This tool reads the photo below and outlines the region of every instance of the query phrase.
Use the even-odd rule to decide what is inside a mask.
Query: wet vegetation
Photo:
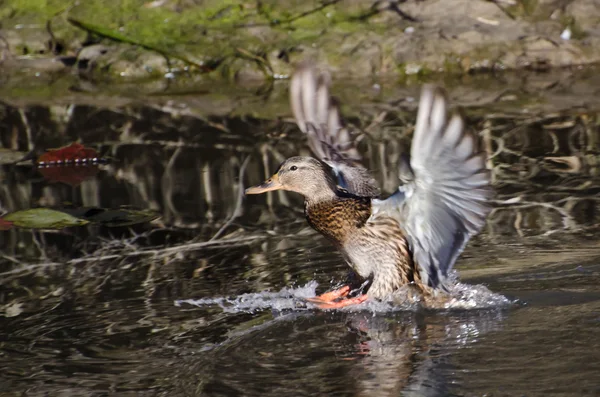
[[[462,281],[482,284],[519,302],[507,308],[426,312],[410,310],[376,315],[372,313],[328,313],[291,309],[302,294],[314,294],[315,280],[321,291],[344,279],[347,269],[341,258],[304,221],[300,197],[283,193],[243,198],[243,188],[263,180],[288,156],[309,153],[305,140],[291,120],[285,81],[244,87],[164,80],[131,86],[109,86],[68,76],[51,81],[41,92],[33,82],[10,80],[0,96],[0,215],[33,208],[53,208],[81,217],[91,208],[109,211],[150,210],[161,218],[128,225],[94,223],[57,230],[11,228],[0,230],[1,390],[37,395],[62,391],[73,395],[140,392],[170,395],[399,395],[402,391],[422,395],[545,395],[552,390],[562,395],[593,395],[596,390],[600,280],[598,225],[600,221],[600,115],[595,71],[470,77],[442,82],[489,154],[495,189],[494,208],[483,233],[471,242],[458,264]],[[409,149],[419,85],[344,80],[333,82],[364,157],[387,194],[398,185],[397,167],[401,152]],[[63,147],[77,141],[109,161],[94,165],[99,170],[72,184],[49,179],[31,161],[51,148]],[[201,298],[202,306],[173,302]],[[229,306],[218,299],[234,297]]]

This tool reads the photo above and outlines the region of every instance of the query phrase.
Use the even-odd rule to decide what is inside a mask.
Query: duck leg
[[[336,309],[361,303],[367,300],[368,296],[366,294],[362,294],[352,298],[343,299],[338,301],[326,302],[317,304],[317,307],[321,309]]]
[[[307,298],[307,301],[314,303],[328,303],[340,298],[346,297],[350,293],[351,289],[349,285],[344,286],[335,290],[324,293],[313,298]]]

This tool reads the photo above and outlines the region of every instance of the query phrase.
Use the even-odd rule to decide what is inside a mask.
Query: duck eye
[[[298,169],[298,167],[294,165],[289,168],[291,170],[289,171],[294,171]]]

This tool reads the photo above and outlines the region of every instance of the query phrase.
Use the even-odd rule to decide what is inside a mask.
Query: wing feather
[[[490,210],[488,202],[491,195],[490,174],[486,167],[486,156],[477,149],[475,137],[465,131],[463,119],[456,114],[447,120],[447,99],[441,90],[431,86],[425,86],[422,92],[411,150],[410,167],[402,165],[402,173],[413,173],[402,178],[407,184],[400,187],[398,192],[385,200],[373,200],[373,214],[385,213],[396,217],[404,230],[423,282],[432,287],[444,287],[449,272],[470,238],[481,229]]]
[[[379,190],[377,184],[368,171],[360,164],[361,158],[350,132],[342,125],[337,101],[331,97],[329,92],[330,78],[325,74],[318,75],[315,69],[311,64],[305,63],[300,66],[293,75],[290,87],[290,102],[298,127],[307,135],[310,148],[318,158],[329,165],[336,174],[338,185],[355,195],[371,197],[379,195]]]

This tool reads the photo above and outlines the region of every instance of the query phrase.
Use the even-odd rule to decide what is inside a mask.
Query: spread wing
[[[487,204],[491,195],[490,174],[485,165],[485,154],[480,152],[474,136],[465,131],[462,117],[455,115],[447,121],[447,102],[442,90],[426,85],[422,91],[411,151],[411,160],[402,164],[401,175],[405,184],[394,194],[385,200],[373,200],[373,214],[386,213],[397,218],[405,232],[423,282],[432,287],[443,286],[447,276],[469,239],[481,229],[490,210]]]
[[[329,95],[329,76],[322,74],[318,76],[313,66],[308,64],[302,64],[293,75],[290,88],[290,102],[298,127],[307,135],[310,148],[316,156],[331,167],[337,176],[338,185],[344,188],[351,193],[360,196],[373,197],[380,193],[376,182],[365,168],[360,163],[361,157],[349,132],[341,123],[338,102]]]

